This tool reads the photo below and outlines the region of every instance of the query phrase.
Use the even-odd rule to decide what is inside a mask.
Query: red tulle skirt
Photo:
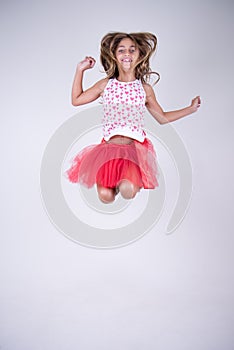
[[[96,184],[109,188],[117,188],[120,182],[125,179],[128,180],[140,188],[152,189],[158,186],[157,175],[157,164],[155,151],[151,141],[146,138],[142,143],[134,139],[130,144],[120,144],[108,143],[103,139],[100,144],[87,146],[72,160],[72,165],[66,172],[67,178],[73,183],[79,183],[89,188]]]

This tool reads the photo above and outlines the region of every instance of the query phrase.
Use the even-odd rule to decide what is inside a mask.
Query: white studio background
[[[232,1],[176,1],[160,0],[104,2],[8,0],[0,2],[1,63],[0,68],[1,94],[1,203],[0,270],[0,350],[95,349],[158,350],[232,350],[234,342],[233,305],[233,175],[233,26],[234,5]],[[202,105],[198,113],[173,124],[189,152],[193,168],[193,196],[188,212],[182,223],[172,235],[166,235],[164,230],[169,213],[165,213],[158,224],[140,240],[123,248],[106,250],[86,248],[64,237],[51,223],[42,205],[39,178],[41,161],[46,145],[56,129],[78,111],[70,103],[71,86],[77,62],[87,54],[99,58],[99,44],[103,35],[111,31],[151,31],[158,36],[158,49],[151,66],[161,74],[161,80],[155,89],[159,101],[165,110],[180,108],[189,104],[194,96],[201,94]],[[85,88],[103,77],[99,64],[85,75]]]

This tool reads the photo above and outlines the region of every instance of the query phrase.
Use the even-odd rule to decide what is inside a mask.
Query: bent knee
[[[122,180],[119,186],[119,190],[123,198],[128,199],[133,199],[136,195],[138,191],[139,193],[140,188],[131,182],[127,180]]]
[[[110,189],[112,188],[107,188],[100,186],[98,188],[98,194],[99,198],[102,202],[107,204],[113,202],[115,199],[114,190]]]

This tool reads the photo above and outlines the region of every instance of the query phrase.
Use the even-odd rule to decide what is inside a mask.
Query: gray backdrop
[[[233,164],[233,1],[210,1],[147,1],[90,2],[69,0],[65,2],[55,1],[22,1],[1,2],[0,9],[1,62],[0,69],[1,93],[1,150],[2,164],[1,173],[0,300],[0,350],[102,349],[195,350],[232,350],[234,345],[233,312]],[[86,54],[98,58],[100,39],[109,30],[128,31],[151,31],[157,35],[159,43],[157,53],[152,62],[152,67],[161,73],[161,80],[155,89],[159,101],[165,110],[175,109],[188,105],[194,96],[201,94],[202,106],[198,113],[174,123],[174,128],[183,140],[191,160],[193,171],[193,194],[189,209],[182,223],[170,236],[164,233],[170,212],[171,198],[175,196],[175,186],[170,182],[165,209],[158,223],[144,236],[132,244],[116,249],[101,250],[84,247],[67,238],[51,223],[41,200],[40,177],[41,162],[46,146],[57,128],[79,111],[70,104],[70,92],[76,65]],[[101,67],[98,61],[96,68],[85,75],[85,88],[102,77]],[[165,153],[158,148],[158,155],[162,165]]]

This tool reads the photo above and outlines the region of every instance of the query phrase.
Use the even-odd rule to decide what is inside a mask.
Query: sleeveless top
[[[108,141],[112,136],[119,135],[130,137],[139,141],[143,142],[145,138],[146,134],[144,130],[144,113],[146,109],[145,102],[146,95],[144,89],[140,80],[137,80],[129,82],[121,82],[114,78],[108,81],[103,93],[103,116],[102,120],[103,128],[103,137],[105,141]]]

